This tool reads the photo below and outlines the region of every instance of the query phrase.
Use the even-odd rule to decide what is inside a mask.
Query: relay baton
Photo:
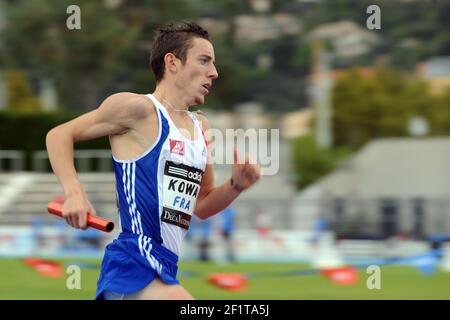
[[[92,215],[88,213],[87,216],[87,226],[106,232],[111,232],[114,228],[114,224],[113,222],[97,216],[96,215]],[[55,202],[51,202],[49,203],[48,204],[48,212],[54,215],[61,217],[63,217],[62,212],[62,204]]]

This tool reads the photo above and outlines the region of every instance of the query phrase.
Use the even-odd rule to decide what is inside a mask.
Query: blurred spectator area
[[[406,138],[402,139],[382,139],[373,141],[334,171],[306,189],[296,192],[289,175],[285,171],[273,176],[264,176],[261,181],[237,199],[234,206],[236,213],[236,236],[238,259],[250,258],[253,251],[255,260],[265,255],[263,248],[271,247],[274,257],[284,248],[296,253],[292,257],[306,257],[312,253],[307,241],[312,235],[318,216],[327,220],[327,232],[332,232],[338,241],[334,244],[344,256],[380,256],[402,254],[414,254],[424,250],[438,239],[442,242],[448,241],[450,233],[450,173],[447,161],[450,157],[450,138]],[[0,172],[0,224],[5,227],[12,226],[31,226],[37,221],[48,225],[63,221],[47,213],[47,204],[55,196],[63,192],[53,173],[17,171]],[[98,214],[114,221],[117,227],[112,237],[118,232],[119,223],[116,206],[114,176],[112,172],[96,172],[87,165],[88,173],[81,169],[80,178]],[[216,184],[221,184],[229,178],[230,166],[221,165],[216,167],[215,178]],[[257,240],[257,228],[262,224],[257,214],[262,211],[266,215],[268,238]],[[213,247],[221,241],[216,234],[213,238]],[[109,159],[108,150],[97,153]],[[89,161],[107,161],[100,156]],[[255,249],[260,243],[261,249]]]
[[[289,174],[281,170],[278,175],[265,176],[252,188],[242,194],[235,202],[237,229],[254,229],[258,228],[257,213],[262,210],[268,215],[271,230],[294,230],[305,231],[314,229],[314,223],[319,216],[328,219],[329,229],[335,232],[339,238],[378,239],[388,239],[393,238],[422,240],[437,234],[441,235],[450,234],[450,171],[447,163],[450,158],[450,138],[436,138],[424,139],[405,138],[374,140],[353,157],[340,165],[338,169],[302,191],[296,192]],[[20,224],[29,223],[36,215],[51,219],[55,218],[46,213],[46,205],[54,196],[63,192],[53,173],[44,172],[32,172],[15,171],[0,174],[0,224]],[[117,222],[114,176],[112,172],[94,172],[91,168],[91,172],[81,172],[80,177],[91,200],[99,213]],[[226,165],[216,165],[215,181],[218,186],[229,179],[230,167]],[[107,151],[96,153],[110,160]],[[96,161],[107,161],[100,157]]]

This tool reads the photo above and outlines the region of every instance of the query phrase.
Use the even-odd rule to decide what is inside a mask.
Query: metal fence
[[[74,161],[78,172],[113,172],[111,150],[74,150]],[[0,150],[0,172],[9,172],[24,171],[26,162],[26,152],[19,150]],[[33,151],[31,158],[31,171],[36,172],[51,172],[51,166],[49,160],[47,151],[43,150]]]

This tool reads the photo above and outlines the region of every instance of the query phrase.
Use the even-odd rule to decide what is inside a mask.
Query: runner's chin
[[[200,105],[204,103],[205,100],[204,95],[198,95],[195,100],[196,105]]]

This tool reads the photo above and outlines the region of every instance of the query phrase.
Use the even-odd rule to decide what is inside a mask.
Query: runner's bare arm
[[[231,184],[231,179],[219,187],[214,187],[214,172],[209,152],[208,153],[208,162],[202,179],[199,197],[196,204],[195,214],[201,219],[205,219],[222,211],[234,201],[244,189],[248,188],[259,180],[261,173],[260,165],[255,164],[251,164],[247,156],[243,164],[237,164],[237,151],[235,148],[234,153],[235,163],[233,164],[232,175],[234,185]],[[207,133],[207,131],[210,127],[209,123],[205,116],[201,115],[199,117],[202,123],[203,130]]]
[[[89,140],[105,136],[125,133],[133,127],[133,122],[145,116],[145,113],[153,109],[143,107],[145,97],[137,94],[129,93],[116,93],[109,97],[96,109],[58,126],[49,131],[46,137],[46,142],[49,159],[54,172],[58,178],[63,188],[66,199],[71,197],[76,198],[71,203],[80,202],[80,204],[72,204],[69,209],[65,202],[65,214],[68,211],[74,212],[87,211],[95,213],[95,211],[87,200],[75,169],[73,155],[73,146],[75,142]],[[86,224],[75,221],[80,217],[77,217],[71,225],[84,228]]]
[[[52,167],[55,173],[60,180],[65,192],[77,191],[79,184],[74,165],[73,154],[73,144],[78,141],[90,140],[105,136],[124,133],[132,127],[135,120],[142,116],[142,113],[150,109],[141,108],[142,96],[131,93],[118,93],[109,97],[96,109],[58,126],[49,131],[46,138],[47,149]]]
[[[199,197],[196,204],[195,215],[202,219],[206,219],[222,211],[237,198],[240,193],[232,187],[229,181],[219,187],[214,187],[213,170],[212,165],[208,164],[204,173],[202,180]]]

